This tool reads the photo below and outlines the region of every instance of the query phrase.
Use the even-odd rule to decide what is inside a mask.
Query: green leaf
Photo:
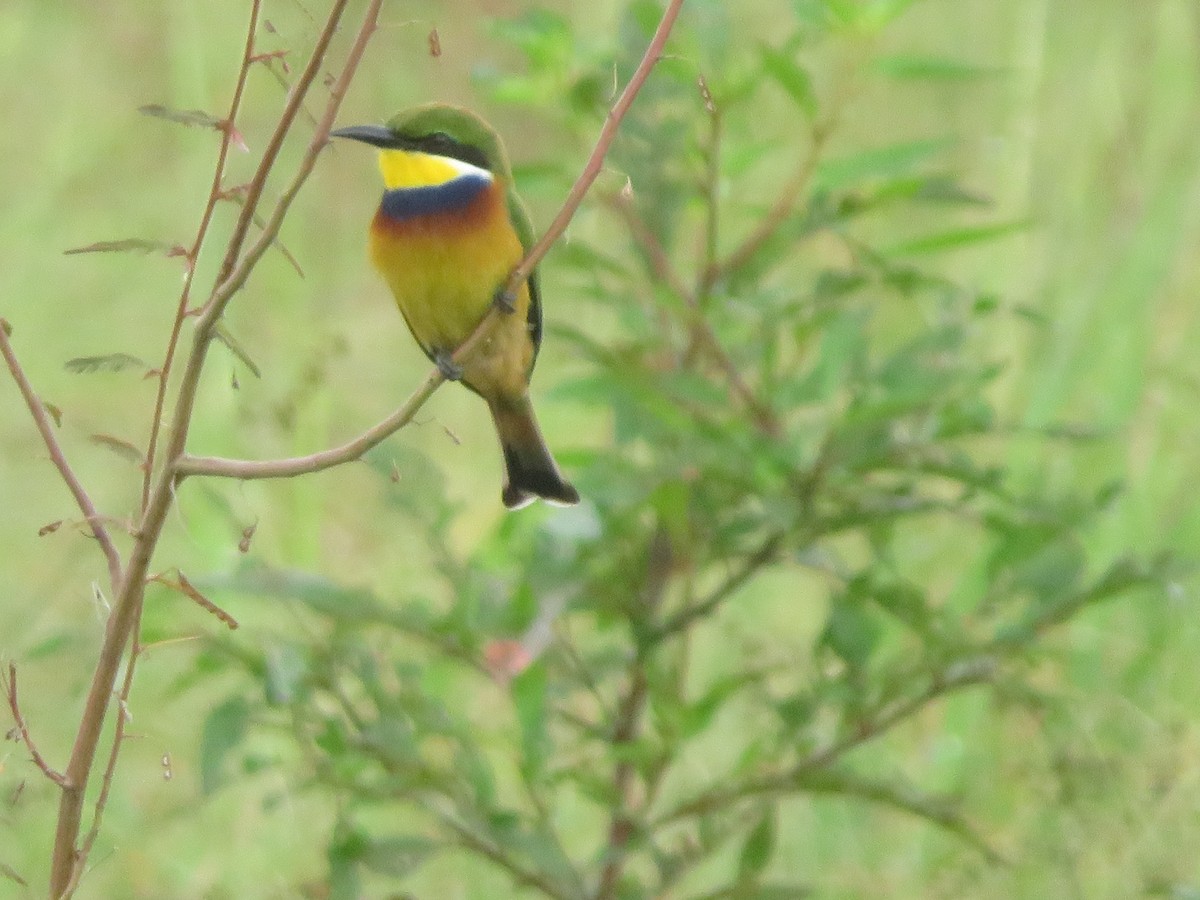
[[[113,373],[132,368],[148,368],[147,363],[137,357],[124,353],[107,354],[109,355],[73,358],[64,364],[66,370],[75,373],[83,373],[106,372]]]
[[[806,70],[797,63],[791,55],[765,45],[759,49],[764,73],[771,77],[793,100],[810,119],[815,118],[818,112],[818,104],[811,78]]]
[[[68,249],[64,251],[64,255],[75,255],[87,253],[110,252],[139,252],[144,253],[161,252],[169,257],[186,256],[188,251],[180,245],[151,239],[130,238],[126,239],[96,242],[85,246]]]
[[[548,678],[545,664],[538,663],[527,668],[512,680],[511,687],[512,696],[521,731],[522,769],[532,776],[542,771],[551,748],[547,727],[547,694]]]
[[[233,696],[211,711],[202,728],[200,748],[201,790],[206,795],[210,795],[220,788],[226,779],[225,767],[227,758],[244,740],[250,716],[250,707],[242,696]]]
[[[141,451],[129,441],[105,434],[90,434],[89,439],[92,443],[102,446],[123,458],[140,466],[144,463],[144,457]]]
[[[191,127],[195,126],[219,129],[223,128],[223,120],[201,110],[178,110],[158,104],[148,104],[138,108],[139,112],[145,115],[161,119]]]
[[[821,641],[853,669],[860,669],[866,666],[879,641],[881,628],[877,621],[857,599],[848,594],[844,594],[834,599]]]
[[[265,663],[264,692],[269,705],[285,705],[294,701],[309,671],[308,660],[301,650],[291,645],[272,645],[267,648],[265,655]]]
[[[920,79],[933,80],[976,80],[993,77],[1005,73],[1003,68],[982,66],[972,63],[940,56],[902,55],[883,56],[874,61],[873,66],[878,72],[889,77],[906,80]]]
[[[769,863],[775,848],[777,833],[776,812],[774,804],[767,809],[749,834],[742,848],[739,859],[738,870],[739,881],[749,881],[763,872]]]
[[[261,371],[244,347],[229,331],[222,323],[218,323],[214,329],[214,337],[228,348],[247,368],[255,377],[261,378]]]
[[[369,838],[366,846],[359,849],[357,859],[364,867],[378,873],[396,878],[403,878],[411,875],[429,858],[441,849],[437,843],[428,839],[412,835],[397,835],[383,838]]]
[[[951,148],[956,142],[951,138],[939,138],[897,143],[826,161],[818,166],[814,181],[815,187],[825,190],[837,190],[872,179],[892,178],[914,171],[918,166]]]
[[[983,242],[992,241],[1026,231],[1030,226],[1030,221],[1025,219],[1012,222],[954,228],[898,243],[882,251],[889,256],[909,256],[922,255],[956,249]]]

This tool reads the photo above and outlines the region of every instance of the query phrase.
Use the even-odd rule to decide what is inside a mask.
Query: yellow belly
[[[452,352],[468,337],[491,306],[494,295],[523,256],[523,249],[501,203],[488,203],[486,209],[456,221],[443,216],[395,223],[377,221],[371,230],[370,253],[373,264],[385,278],[415,339],[427,353]],[[525,393],[535,351],[527,324],[529,297],[527,289],[522,287],[514,314],[505,316],[492,333],[491,339],[464,366],[464,382],[484,396],[519,397]]]

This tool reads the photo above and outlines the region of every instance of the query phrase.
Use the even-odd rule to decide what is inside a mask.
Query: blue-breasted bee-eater
[[[388,284],[416,342],[448,378],[459,379],[488,403],[503,451],[507,475],[501,496],[509,509],[522,507],[537,497],[565,505],[579,502],[578,492],[564,480],[540,432],[529,397],[529,382],[542,336],[541,300],[536,272],[514,297],[502,294],[507,279],[533,243],[532,224],[514,188],[507,155],[497,133],[476,114],[447,104],[427,104],[399,113],[384,126],[354,126],[333,131],[331,136],[354,139],[377,147],[385,191],[370,228],[370,259]],[[486,341],[458,368],[450,355],[473,331],[494,302],[506,310]]]

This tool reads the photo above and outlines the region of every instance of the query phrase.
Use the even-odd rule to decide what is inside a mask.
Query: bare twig
[[[288,477],[320,471],[359,459],[365,453],[411,421],[420,408],[443,382],[445,377],[435,367],[407,401],[392,414],[370,429],[344,445],[300,457],[261,461],[241,460],[185,455],[176,463],[175,470],[180,476],[199,475],[245,479],[259,479]],[[456,360],[466,355],[461,349],[455,356]]]
[[[569,193],[563,206],[543,235],[512,274],[506,286],[508,291],[514,291],[529,278],[534,269],[568,225],[589,189],[601,171],[608,150],[617,133],[619,126],[661,55],[684,0],[670,0],[642,59],[627,85],[608,113],[595,147],[584,168]]]
[[[632,760],[619,754],[619,750],[637,739],[649,694],[648,666],[650,646],[640,642],[637,650],[628,667],[627,686],[618,706],[610,741],[619,759],[613,774],[613,797],[605,858],[594,896],[595,900],[611,900],[615,895],[625,865],[627,849],[637,827],[633,811],[633,780],[637,771]],[[650,540],[648,565],[642,597],[634,616],[634,632],[642,630],[641,624],[653,619],[669,586],[674,557],[670,539],[665,529],[660,524]]]
[[[88,494],[70,466],[54,433],[52,424],[44,406],[34,391],[17,358],[9,340],[10,325],[0,317],[0,349],[11,375],[22,395],[52,460],[83,514],[107,559],[111,589],[115,594],[120,583],[122,566],[120,556],[103,523],[104,519],[98,512]]]
[[[785,183],[775,203],[759,223],[756,229],[748,236],[726,257],[707,266],[701,278],[701,292],[706,292],[724,276],[744,266],[775,233],[791,214],[810,183],[827,142],[833,131],[833,119],[826,123],[814,126],[808,149],[791,178]]]
[[[523,866],[500,847],[476,833],[449,814],[434,811],[444,826],[453,834],[454,838],[461,846],[490,860],[496,865],[506,871],[518,885],[535,889],[555,900],[571,900],[571,894],[535,869]]]
[[[166,463],[152,487],[110,617],[66,773],[59,811],[51,873],[51,897],[68,897],[84,853],[76,847],[85,793],[119,665],[139,619],[148,568],[174,498],[175,474],[173,464],[183,453],[207,348],[212,338],[213,326],[236,289],[227,280],[216,287],[194,336],[192,348],[181,380],[166,453]],[[321,71],[325,53],[339,22],[347,0],[337,0],[315,45],[312,57],[294,88],[282,118],[291,123],[304,96]],[[338,82],[343,92],[332,93],[326,107],[326,121],[333,121],[345,87],[362,56],[366,40],[375,28],[381,0],[372,0]],[[250,220],[236,228],[231,242],[242,241]],[[263,232],[267,247],[278,228],[278,220],[272,219],[274,231]],[[249,202],[242,210],[253,209]],[[249,271],[243,270],[242,282]]]
[[[763,567],[775,561],[782,543],[782,535],[774,534],[764,540],[755,552],[745,559],[741,566],[703,598],[689,605],[656,627],[647,638],[647,644],[655,644],[686,629],[694,622],[711,614],[735,591],[744,584]]]
[[[18,697],[17,672],[15,664],[9,662],[6,690],[8,703],[17,731],[29,752],[34,763],[45,776],[56,784],[62,786],[64,782],[64,776],[49,765],[39,751],[32,738],[20,709]],[[5,680],[0,675],[0,681]]]
[[[675,821],[721,809],[750,796],[804,790],[808,780],[831,766],[852,750],[881,736],[937,699],[960,690],[992,681],[996,673],[996,660],[986,656],[962,661],[931,675],[925,688],[910,697],[901,699],[864,718],[849,732],[816,750],[786,769],[730,785],[722,785],[680,804],[656,817],[651,827],[657,828]]]
[[[100,792],[95,802],[91,826],[81,843],[67,892],[68,895],[75,890],[84,873],[86,864],[95,841],[98,836],[112,786],[116,768],[130,716],[128,705],[131,694],[137,663],[141,656],[140,631],[141,611],[140,606],[134,628],[133,643],[118,698],[119,713],[115,726],[108,757],[102,777]]]
[[[158,372],[159,380],[145,458],[141,507],[144,512],[148,504],[158,442],[160,435],[170,374],[183,325],[187,315],[197,259],[206,237],[217,204],[224,195],[223,184],[227,157],[249,70],[257,59],[254,48],[262,0],[252,0],[251,13],[243,57],[219,146],[210,192],[192,245],[187,254],[187,266],[163,362]]]

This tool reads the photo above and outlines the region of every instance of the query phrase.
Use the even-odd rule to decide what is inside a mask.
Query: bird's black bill
[[[381,148],[395,148],[402,145],[396,136],[388,127],[377,125],[362,125],[337,129],[330,132],[330,137],[346,138],[366,143]]]

